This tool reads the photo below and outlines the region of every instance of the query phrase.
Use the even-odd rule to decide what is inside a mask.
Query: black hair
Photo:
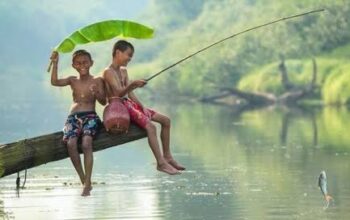
[[[74,59],[78,56],[84,55],[89,57],[89,58],[92,62],[92,58],[90,53],[85,50],[81,49],[82,50],[78,50],[73,53],[72,58],[72,59],[74,63]]]
[[[134,48],[132,44],[129,42],[124,40],[120,40],[115,43],[113,48],[112,55],[114,57],[116,53],[116,50],[119,50],[123,52],[127,50],[128,48],[132,49],[133,53],[134,52]]]

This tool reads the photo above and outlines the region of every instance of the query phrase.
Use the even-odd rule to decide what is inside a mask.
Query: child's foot
[[[169,164],[165,162],[166,163],[158,164],[157,166],[157,170],[163,172],[164,172],[171,175],[178,174],[180,174],[180,172],[172,166]]]
[[[87,196],[90,196],[90,192],[92,189],[92,187],[90,186],[85,186],[83,189],[81,196],[85,196],[83,197]]]
[[[325,199],[328,203],[332,200],[334,199],[329,195],[325,195]]]
[[[178,170],[185,170],[185,167],[181,165],[173,159],[167,160],[167,162],[172,166]]]

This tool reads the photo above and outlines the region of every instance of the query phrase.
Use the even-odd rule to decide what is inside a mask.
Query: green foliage
[[[251,74],[249,74],[241,79],[238,84],[237,87],[242,90],[249,91],[271,92],[277,94],[281,93],[283,89],[282,89],[280,81],[280,77],[277,71],[278,71],[277,67],[278,63],[273,63],[275,64],[271,64],[264,67],[259,71],[255,71]]]
[[[127,38],[128,37],[140,39],[151,38],[153,37],[153,29],[143,25],[131,21],[117,20],[108,20],[106,21],[98,22],[87,26],[76,31],[68,37],[61,42],[55,49],[57,51],[63,53],[71,52],[77,44],[85,44],[91,42],[96,42],[108,40],[117,37]]]
[[[350,64],[349,64],[344,61],[343,64],[339,64],[333,69],[332,70],[330,74],[326,79],[323,87],[322,88],[322,93],[323,99],[326,104],[349,104],[350,102]]]
[[[194,19],[201,12],[202,8],[205,3],[201,0],[181,1],[172,1],[156,0],[152,0],[149,7],[148,12],[141,17],[151,23],[156,23],[158,28],[162,32],[159,34],[164,34],[168,31],[171,31],[180,27],[187,25],[188,20]]]
[[[331,147],[341,150],[345,148],[341,149],[341,146],[349,146],[349,136],[345,135],[341,135],[348,130],[350,123],[349,110],[343,106],[339,108],[325,108],[322,113],[322,118],[318,122],[318,128],[320,132],[320,142],[327,146],[333,146]]]
[[[320,88],[317,92],[316,97],[321,100],[326,104],[349,104],[350,100],[350,64],[348,64],[346,60],[323,58],[316,58],[317,68],[317,84]],[[262,67],[260,70],[255,70],[246,76],[242,77],[237,86],[241,90],[249,91],[270,92],[276,94],[281,94],[285,92],[282,86],[280,73],[278,67],[278,63],[273,63]],[[285,63],[290,81],[301,88],[310,82],[311,80],[313,68],[311,60],[287,60]]]
[[[158,30],[161,36],[141,47],[139,51],[142,62],[153,63],[160,69],[218,40],[251,27],[258,25],[280,18],[320,8],[325,8],[326,12],[301,17],[283,22],[258,30],[251,32],[228,41],[198,55],[167,73],[154,79],[156,88],[168,90],[179,95],[189,95],[210,94],[218,92],[211,84],[219,86],[235,86],[239,82],[243,86],[241,81],[246,75],[254,70],[267,68],[276,64],[281,54],[290,59],[301,59],[304,64],[299,67],[305,74],[298,72],[292,79],[303,84],[307,83],[311,77],[312,67],[310,57],[316,57],[331,53],[334,49],[343,47],[350,42],[350,4],[346,1],[320,0],[292,1],[278,1],[274,0],[256,1],[249,0],[243,1],[228,0],[218,1],[211,0],[205,1],[194,1],[192,9],[185,9],[189,1],[179,1],[168,3],[156,0],[149,12],[147,21]],[[268,91],[281,93],[278,71],[274,70],[270,74],[259,71],[261,75],[258,84],[254,84],[254,90],[262,89]],[[166,15],[165,20],[159,18]],[[161,11],[166,13],[159,15]],[[292,61],[289,65],[293,66]]]
[[[329,53],[323,55],[323,57],[334,59],[350,59],[350,44],[347,45],[342,47],[340,47],[336,48],[336,49]]]
[[[1,161],[0,163],[0,177],[3,176],[3,175],[5,171],[4,167]]]

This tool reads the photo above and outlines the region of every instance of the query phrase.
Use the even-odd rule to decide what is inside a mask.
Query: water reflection
[[[350,214],[348,207],[350,203],[349,144],[350,138],[346,134],[350,125],[350,112],[346,109],[335,109],[331,108],[306,110],[298,109],[269,108],[257,110],[233,111],[227,107],[196,104],[178,104],[174,106],[159,105],[155,108],[170,115],[172,119],[172,143],[176,158],[187,166],[188,170],[179,176],[169,176],[155,171],[154,159],[147,146],[146,139],[95,153],[94,182],[92,196],[88,198],[79,197],[81,187],[69,160],[60,161],[29,170],[26,186],[20,193],[20,197],[15,197],[15,175],[0,179],[0,213],[7,213],[10,218],[61,219],[249,219],[346,219]],[[317,186],[317,178],[321,170],[326,170],[328,175],[328,189],[336,201],[323,211],[323,198]],[[50,119],[52,124],[61,124],[60,119]],[[53,113],[58,110],[52,109]]]
[[[318,142],[318,131],[315,112],[311,110],[307,110],[298,108],[293,108],[295,109],[285,109],[285,111],[282,115],[281,123],[282,123],[281,127],[280,136],[280,144],[282,145],[286,145],[288,138],[288,130],[290,125],[294,120],[298,120],[298,118],[304,118],[305,122],[309,122],[311,127],[310,126],[310,130],[312,133],[312,144],[313,146],[317,146]]]
[[[266,218],[292,218],[300,217],[312,219],[316,216],[325,218],[323,211],[318,208],[323,205],[316,182],[318,173],[323,169],[329,170],[332,174],[332,180],[330,190],[340,196],[339,200],[348,204],[347,198],[349,193],[349,187],[346,183],[349,179],[348,169],[349,165],[349,148],[343,139],[350,139],[343,135],[348,129],[349,123],[340,123],[335,125],[334,121],[348,121],[349,113],[338,114],[345,110],[335,110],[325,109],[321,111],[308,111],[285,109],[270,109],[246,111],[232,117],[230,112],[225,110],[211,111],[209,106],[199,106],[195,110],[192,105],[186,114],[178,114],[182,125],[188,124],[185,136],[190,138],[179,137],[176,139],[181,140],[180,146],[190,146],[188,149],[201,160],[202,166],[208,170],[216,169],[220,175],[235,180],[234,189],[238,195],[239,203],[245,204],[250,217],[258,216]],[[334,208],[326,212],[336,215],[349,214],[345,209],[346,205],[340,208],[338,203]],[[202,120],[191,123],[197,114]],[[334,118],[330,118],[329,110],[334,112]],[[330,130],[339,132],[331,132],[335,136],[330,137]],[[333,121],[333,125],[328,123],[327,120]],[[178,130],[177,134],[182,131]]]
[[[4,220],[5,216],[3,204],[3,202],[4,201],[0,200],[0,218],[3,218]]]

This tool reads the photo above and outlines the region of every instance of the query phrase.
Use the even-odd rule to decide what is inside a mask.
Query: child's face
[[[92,65],[93,65],[93,61],[88,57],[90,56],[84,55],[79,55],[74,58],[72,66],[78,71],[80,75],[85,75],[89,74],[89,70]]]
[[[128,47],[124,52],[123,52],[119,50],[116,51],[116,55],[115,58],[119,64],[119,65],[123,66],[127,66],[128,64],[131,60],[133,56],[133,52],[134,53],[132,49]]]

